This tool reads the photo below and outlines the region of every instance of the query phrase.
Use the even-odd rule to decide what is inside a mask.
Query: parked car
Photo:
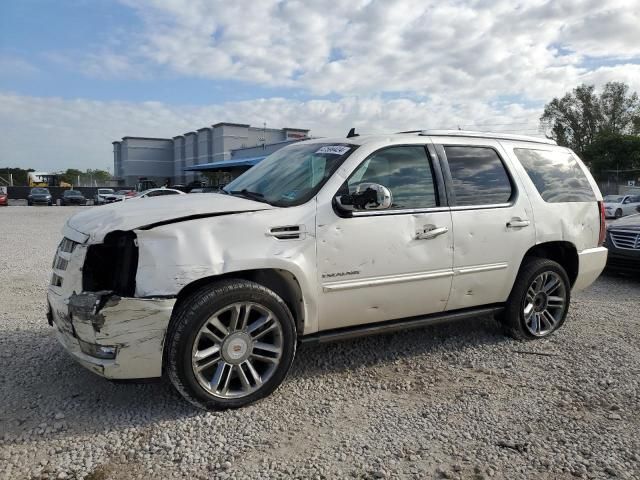
[[[202,188],[195,188],[191,189],[189,193],[220,193],[220,188],[218,187],[204,187]]]
[[[610,223],[607,227],[607,232],[605,244],[609,252],[607,263],[607,267],[612,270],[635,274],[640,276],[640,205],[636,209],[636,214],[627,216]]]
[[[31,189],[27,199],[29,206],[40,204],[41,205],[45,205],[52,206],[52,197],[50,192],[47,188],[39,187],[35,187]]]
[[[636,208],[640,205],[640,195],[608,195],[604,197],[605,207],[605,213],[608,218],[620,218],[623,216],[632,214],[636,212]]]
[[[98,188],[98,189],[95,196],[94,197],[94,203],[97,205],[101,205],[107,203],[109,203],[106,198],[107,197],[115,194],[114,189],[110,188]]]
[[[86,205],[86,199],[83,194],[79,191],[75,190],[65,190],[60,200],[61,200],[60,204],[63,206],[74,205]]]
[[[134,196],[125,199],[125,200],[142,199],[157,197],[172,195],[184,195],[185,193],[179,190],[161,187],[162,188],[155,188],[143,191]]]
[[[226,186],[222,194],[189,195],[112,205],[75,214],[65,225],[48,294],[50,324],[55,325],[59,340],[78,362],[103,377],[121,379],[166,376],[188,401],[204,409],[240,407],[272,393],[285,378],[300,342],[322,342],[425,326],[439,322],[495,315],[510,336],[524,340],[544,339],[564,325],[572,293],[587,287],[599,276],[606,262],[604,210],[601,193],[586,167],[572,151],[544,138],[458,131],[425,131],[388,135],[306,140],[281,148]]]
[[[108,194],[104,195],[105,203],[112,203],[122,201],[138,194],[135,190],[119,190],[112,194]]]
[[[8,206],[8,195],[7,188],[3,186],[0,186],[0,206]]]

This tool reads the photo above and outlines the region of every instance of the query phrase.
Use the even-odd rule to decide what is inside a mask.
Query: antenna
[[[359,136],[359,134],[356,134],[355,131],[355,127],[354,127],[350,129],[346,137],[346,138],[350,138]]]

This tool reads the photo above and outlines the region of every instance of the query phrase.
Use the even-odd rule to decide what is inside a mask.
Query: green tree
[[[60,180],[68,183],[73,185],[77,185],[78,181],[78,177],[83,175],[83,171],[76,169],[67,169],[65,172],[60,175]]]
[[[33,172],[35,169],[10,168],[0,167],[0,176],[8,182],[11,173],[13,177],[13,184],[16,186],[28,186],[28,172]],[[4,182],[0,181],[0,185],[4,185]]]
[[[104,185],[112,178],[110,173],[106,171],[97,169],[94,170],[88,169],[86,175],[87,175],[100,186],[100,185]]]
[[[600,95],[596,94],[594,85],[581,85],[560,98],[555,98],[545,106],[543,114],[540,119],[541,126],[561,145],[570,147],[580,155],[584,156],[586,148],[600,136],[610,136],[640,133],[640,102],[636,93],[629,93],[629,88],[626,84],[618,82],[609,82],[604,86]]]
[[[606,170],[623,170],[640,169],[640,135],[601,134],[597,139],[585,148],[584,155],[584,160],[589,163],[593,172],[597,174],[601,174]]]

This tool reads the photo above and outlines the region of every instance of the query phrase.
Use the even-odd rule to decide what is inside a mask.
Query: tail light
[[[604,202],[600,201],[599,200],[598,204],[600,219],[600,228],[598,244],[599,247],[603,245],[605,240],[606,234],[605,213],[604,206]]]

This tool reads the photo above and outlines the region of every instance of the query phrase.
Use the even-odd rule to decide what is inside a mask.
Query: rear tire
[[[621,218],[623,213],[621,209],[619,208],[615,210],[614,217],[617,219]]]
[[[501,320],[508,334],[517,340],[532,340],[547,337],[561,327],[566,318],[570,302],[571,286],[565,270],[560,264],[552,260],[533,257],[529,257],[524,260],[506,304],[504,314]]]
[[[213,410],[243,407],[272,393],[286,377],[295,355],[297,337],[294,319],[284,301],[270,289],[251,281],[230,279],[220,281],[202,288],[184,300],[173,313],[167,336],[164,360],[164,370],[173,385],[184,398],[200,409]]]

